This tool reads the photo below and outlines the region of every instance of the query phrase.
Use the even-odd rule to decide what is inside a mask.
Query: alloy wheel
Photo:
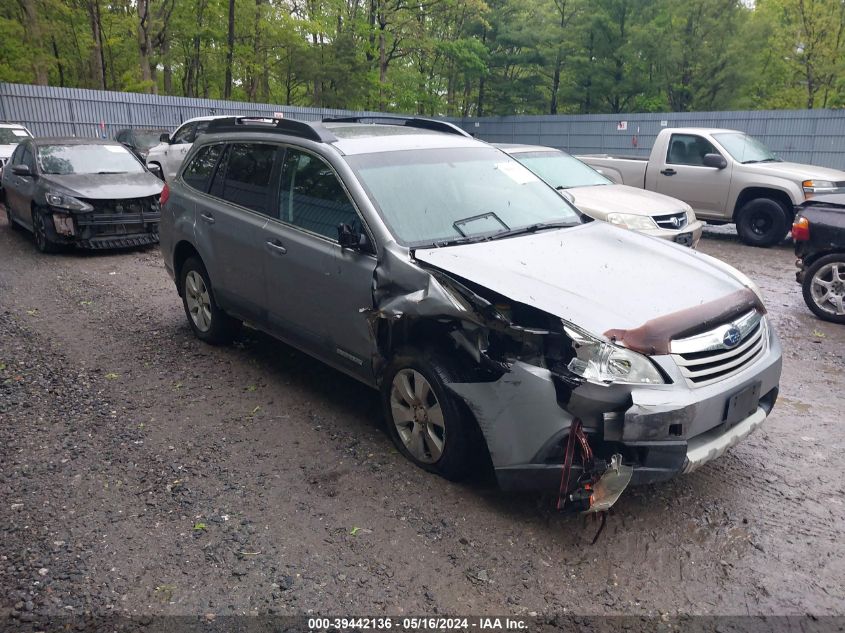
[[[821,310],[837,316],[845,315],[845,262],[832,262],[818,268],[811,281],[811,295],[814,302]]]
[[[391,387],[390,401],[393,423],[404,446],[413,457],[420,462],[431,464],[439,460],[443,452],[446,439],[446,431],[444,418],[441,406],[428,380],[419,372],[409,367],[398,371],[394,376]]]
[[[194,270],[190,270],[185,277],[185,298],[188,308],[190,316],[194,324],[200,331],[205,332],[209,331],[212,319],[211,304],[209,292],[204,280],[201,274]]]

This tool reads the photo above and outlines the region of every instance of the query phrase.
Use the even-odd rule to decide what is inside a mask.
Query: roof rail
[[[276,119],[267,117],[247,116],[238,116],[236,117],[226,117],[212,120],[207,128],[205,133],[239,132],[244,131],[258,131],[271,132],[294,136],[317,142],[330,143],[337,141],[336,136],[318,124],[314,126],[310,123],[293,119]]]
[[[411,117],[391,115],[355,115],[357,116],[335,117],[328,117],[321,119],[325,123],[329,122],[340,123],[360,123],[368,121],[376,122],[385,120],[386,124],[400,125],[444,133],[455,134],[471,138],[473,136],[454,124],[448,122],[432,119],[416,117]]]

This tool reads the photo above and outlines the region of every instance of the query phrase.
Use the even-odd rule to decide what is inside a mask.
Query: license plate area
[[[742,420],[750,416],[757,410],[759,403],[761,387],[761,383],[755,383],[732,395],[726,402],[723,417],[723,422],[726,430],[732,427]]]
[[[674,237],[674,241],[679,244],[686,246],[691,246],[693,241],[693,235],[690,231],[686,233],[679,234]]]

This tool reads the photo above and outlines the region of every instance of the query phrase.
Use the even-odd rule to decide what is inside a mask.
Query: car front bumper
[[[658,228],[640,231],[641,233],[693,248],[697,247],[702,235],[704,223],[700,220],[696,220],[681,229],[673,230]]]
[[[489,383],[453,383],[448,387],[465,402],[476,418],[486,441],[500,487],[507,490],[552,490],[560,485],[565,442],[573,418],[581,419],[593,450],[599,458],[608,459],[614,452],[622,455],[624,464],[634,466],[632,484],[645,484],[667,480],[679,474],[691,472],[723,454],[762,424],[776,401],[781,371],[781,348],[772,328],[767,329],[767,349],[758,359],[735,375],[702,387],[689,387],[671,356],[652,357],[673,382],[665,385],[599,385],[587,383],[574,388],[563,404],[559,387],[550,371],[518,362],[499,380]],[[759,402],[753,413],[730,425],[725,419],[728,400],[752,387],[759,393]],[[573,470],[573,477],[577,477],[577,465]]]

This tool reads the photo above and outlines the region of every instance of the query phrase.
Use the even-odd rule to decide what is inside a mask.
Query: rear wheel
[[[845,254],[833,254],[821,258],[812,264],[805,273],[802,285],[803,296],[806,304],[815,315],[824,320],[836,323],[845,323]]]
[[[180,277],[181,281],[180,285],[184,308],[190,326],[196,336],[206,342],[213,344],[222,344],[230,342],[238,331],[241,323],[227,314],[217,306],[208,274],[201,260],[196,257],[191,257],[183,264]]]
[[[456,371],[444,357],[434,352],[407,348],[396,355],[387,370],[382,387],[382,401],[389,434],[402,454],[418,466],[452,480],[460,480],[467,476],[471,463],[472,440],[470,422],[444,384],[456,378]]]
[[[742,242],[748,245],[760,247],[769,247],[779,243],[786,236],[790,215],[781,203],[773,199],[767,198],[757,198],[746,203],[738,213],[736,225],[739,236]]]
[[[37,208],[32,210],[32,216],[33,236],[36,247],[41,253],[50,254],[58,251],[59,246],[51,239],[47,224],[50,220],[46,214]]]

